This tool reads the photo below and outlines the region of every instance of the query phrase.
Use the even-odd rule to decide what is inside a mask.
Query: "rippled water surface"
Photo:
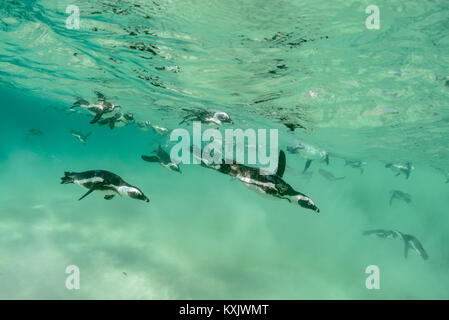
[[[347,1],[247,0],[241,1],[113,0],[1,0],[0,5],[0,182],[0,298],[45,298],[256,299],[300,299],[449,298],[448,210],[449,142],[449,4],[446,0],[394,1]],[[279,147],[283,150],[301,140],[329,152],[330,164],[314,160],[306,174],[302,174],[306,159],[287,152],[287,168],[283,178],[297,190],[310,196],[321,209],[319,215],[284,201],[269,201],[227,176],[193,165],[182,165],[182,175],[139,159],[167,141],[155,132],[133,125],[110,130],[107,126],[91,125],[88,113],[69,109],[79,97],[94,102],[96,90],[140,121],[173,129],[190,125],[178,125],[189,109],[212,109],[226,111],[234,121],[222,128],[279,129]],[[93,194],[82,201],[76,201],[85,191],[76,186],[58,184],[65,171],[83,171],[94,169],[110,170],[145,191],[151,203],[125,199],[103,200],[102,195]],[[411,251],[406,260],[402,241],[361,236],[366,229],[398,230],[417,237],[429,255],[428,261]],[[66,290],[66,266],[77,265],[81,273],[80,290]],[[380,290],[367,290],[365,268],[376,264],[380,270]],[[380,30],[366,29],[367,5],[378,5],[380,12]],[[415,168],[408,179],[384,167],[388,163],[411,162]],[[80,29],[68,29],[66,7],[73,4],[80,9]],[[400,190],[412,196],[409,203],[399,199],[390,203],[390,190]],[[91,134],[84,145],[69,133],[72,129]],[[345,164],[346,159],[363,161],[363,171]],[[345,179],[329,181],[320,169]]]

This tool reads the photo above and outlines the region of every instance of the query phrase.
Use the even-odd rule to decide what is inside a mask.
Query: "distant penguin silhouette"
[[[86,144],[87,140],[87,138],[91,135],[90,131],[88,134],[84,134],[79,131],[73,130],[70,131],[70,132],[72,136],[73,136],[78,139],[81,143]]]
[[[426,261],[429,257],[427,253],[420,242],[417,238],[411,235],[405,234],[399,231],[395,230],[389,230],[377,229],[375,230],[368,230],[363,232],[363,235],[367,236],[373,234],[374,234],[381,238],[386,239],[398,239],[404,241],[404,257],[407,258],[408,256],[408,251],[411,249],[416,252]]]
[[[32,136],[43,136],[43,132],[41,130],[37,129],[33,129],[35,128],[31,129],[27,132],[26,137],[27,138],[28,138]]]
[[[446,179],[445,183],[449,183],[449,171],[445,169],[439,168],[436,169],[441,172],[444,176]]]
[[[407,203],[409,203],[413,200],[411,200],[411,195],[407,193],[403,192],[399,190],[391,190],[390,193],[391,197],[390,198],[390,207],[392,204],[394,199],[402,200]]]
[[[100,120],[97,122],[101,125],[105,125],[107,124],[111,130],[115,128],[116,127],[121,127],[134,123],[134,117],[133,113],[123,113],[119,112],[114,115],[114,116]]]
[[[220,125],[224,123],[228,123],[232,124],[233,122],[229,115],[223,111],[211,110],[207,110],[202,108],[200,109],[182,109],[188,113],[179,124],[182,124],[189,121],[200,121],[201,123],[210,124]]]
[[[335,181],[345,179],[345,177],[336,177],[330,172],[323,169],[319,169],[319,173],[325,178],[330,181]]]
[[[310,166],[313,160],[320,160],[324,161],[329,166],[329,153],[326,151],[319,148],[303,142],[299,142],[294,145],[286,147],[288,152],[293,154],[297,154],[303,158],[306,159],[306,163],[302,173],[305,173]]]
[[[350,166],[352,168],[356,169],[360,169],[361,174],[365,173],[364,172],[364,170],[363,166],[366,165],[366,162],[363,162],[359,160],[345,160],[345,165],[343,166]]]
[[[144,131],[152,130],[153,132],[162,137],[167,136],[169,135],[171,131],[168,128],[157,125],[152,124],[150,121],[140,121],[136,123],[136,126],[140,129]]]
[[[403,174],[407,177],[405,178],[408,179],[411,173],[414,169],[413,165],[409,162],[405,163],[388,163],[384,166],[387,168],[389,168],[395,172],[396,172],[396,176]]]
[[[154,156],[150,156],[142,155],[143,156],[141,158],[145,161],[158,163],[165,168],[176,172],[181,173],[181,171],[178,165],[172,161],[169,154],[159,145],[157,150],[153,151]]]

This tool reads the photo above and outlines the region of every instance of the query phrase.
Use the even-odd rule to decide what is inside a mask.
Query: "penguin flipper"
[[[80,198],[77,200],[79,201],[83,199],[91,193],[97,189],[101,186],[102,186],[102,184],[98,184],[96,185],[95,185]]]
[[[302,173],[305,173],[308,168],[310,167],[312,160],[307,160],[303,171]]]
[[[105,200],[109,200],[113,199],[115,195],[105,195],[104,198]]]
[[[90,121],[90,124],[94,124],[100,120],[103,114],[103,112],[100,112],[96,114],[94,118]]]
[[[103,93],[102,95],[102,93],[98,91],[94,91],[94,92],[97,97],[98,101],[105,101],[106,99],[104,95]]]
[[[279,154],[278,165],[278,167],[276,173],[281,179],[285,171],[286,163],[286,158],[285,154],[283,150],[281,150]]]
[[[148,156],[142,155],[141,157],[144,161],[151,162],[159,162],[159,158],[155,156]]]

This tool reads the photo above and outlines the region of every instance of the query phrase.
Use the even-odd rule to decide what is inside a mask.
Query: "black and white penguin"
[[[150,156],[142,155],[141,158],[145,161],[158,163],[165,168],[173,171],[181,173],[181,171],[178,165],[178,164],[172,162],[172,161],[169,154],[159,145],[158,149],[152,152],[155,156]]]
[[[79,99],[72,105],[71,109],[75,108],[80,107],[90,112],[95,117],[89,123],[93,124],[100,120],[103,115],[112,112],[121,107],[108,102],[107,103],[105,96],[99,92],[94,92],[97,96],[97,104],[90,104],[87,100],[83,99]]]
[[[127,183],[119,176],[113,173],[103,170],[92,170],[78,173],[76,172],[65,172],[65,176],[61,178],[61,184],[65,184],[74,183],[89,190],[78,200],[81,200],[94,191],[105,193],[104,199],[108,200],[112,199],[115,195],[126,196],[133,199],[142,200],[149,203],[149,200],[140,189]]]
[[[305,166],[302,173],[305,173],[310,166],[313,160],[319,160],[324,161],[329,166],[329,153],[324,150],[309,144],[303,142],[299,142],[294,145],[287,147],[287,151],[293,154],[297,154],[306,160]]]
[[[406,202],[406,203],[410,203],[412,201],[411,196],[411,195],[402,191],[398,190],[391,190],[390,193],[390,207],[392,204],[394,199],[402,200]]]
[[[287,183],[282,178],[285,170],[286,162],[285,153],[281,150],[279,154],[278,167],[275,173],[271,174],[265,171],[266,174],[261,174],[261,169],[233,162],[232,164],[228,164],[222,161],[222,164],[208,164],[202,161],[202,165],[206,167],[234,177],[241,181],[244,185],[260,194],[280,199],[284,199],[292,203],[300,205],[302,207],[313,210],[318,213],[320,210],[309,197],[295,190]]]
[[[123,113],[119,112],[114,115],[114,116],[103,119],[97,122],[101,125],[103,125],[108,124],[111,130],[115,128],[116,127],[121,127],[134,123],[134,117],[133,113]]]
[[[389,230],[378,229],[374,230],[368,230],[363,232],[363,235],[369,235],[374,234],[381,238],[386,239],[396,239],[404,241],[404,255],[406,259],[408,256],[408,251],[411,249],[419,254],[424,260],[428,260],[428,255],[419,240],[415,237],[411,235],[405,234],[399,231],[395,230]]]
[[[406,177],[407,180],[414,169],[414,166],[409,162],[406,163],[388,163],[384,166],[387,168],[389,168],[395,172],[396,172],[396,176],[399,176],[400,174],[404,174]]]
[[[82,132],[74,130],[71,130],[70,132],[72,136],[73,136],[78,139],[81,143],[86,144],[87,140],[87,138],[91,135],[90,131],[88,134],[83,134]]]
[[[228,113],[223,111],[211,110],[207,110],[202,108],[200,109],[182,109],[188,113],[179,124],[182,124],[189,121],[200,121],[201,123],[210,124],[221,125],[224,123],[228,123],[232,124],[233,122]]]

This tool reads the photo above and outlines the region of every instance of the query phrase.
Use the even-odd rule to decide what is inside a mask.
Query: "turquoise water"
[[[449,299],[448,206],[449,113],[447,107],[449,92],[449,6],[447,1],[308,1],[168,1],[106,1],[2,0],[0,6],[0,140],[0,298],[112,299]],[[306,160],[288,152],[284,179],[295,189],[311,197],[321,210],[319,215],[289,202],[264,198],[228,176],[193,165],[181,165],[182,175],[139,159],[167,140],[150,130],[144,131],[133,125],[117,128],[88,124],[92,117],[86,112],[68,110],[79,96],[93,102],[97,90],[113,101],[138,119],[175,130],[188,108],[218,109],[228,112],[235,123],[224,128],[278,129],[281,150],[301,140],[330,152],[330,165],[314,160],[306,176],[301,173]],[[144,191],[151,203],[116,197],[110,201],[95,193],[80,202],[76,200],[87,191],[75,185],[60,185],[64,171],[85,171],[93,169],[110,170]],[[368,229],[398,230],[417,237],[429,255],[428,261],[412,251],[405,260],[401,241],[361,236]],[[407,180],[384,167],[388,162],[412,162],[415,169]],[[380,10],[380,30],[367,30],[365,8],[374,3]],[[365,268],[376,264],[380,270],[380,290],[367,290]],[[78,265],[80,272],[80,290],[68,290],[65,285],[68,265]],[[75,4],[81,11],[79,30],[66,28],[66,6]],[[411,195],[411,203],[395,199],[390,207],[390,190],[400,190]],[[91,134],[84,145],[70,134],[71,129]],[[345,165],[345,160],[365,161],[364,173]],[[321,168],[345,179],[330,182],[319,173]],[[295,122],[299,127],[293,132],[281,123]]]

